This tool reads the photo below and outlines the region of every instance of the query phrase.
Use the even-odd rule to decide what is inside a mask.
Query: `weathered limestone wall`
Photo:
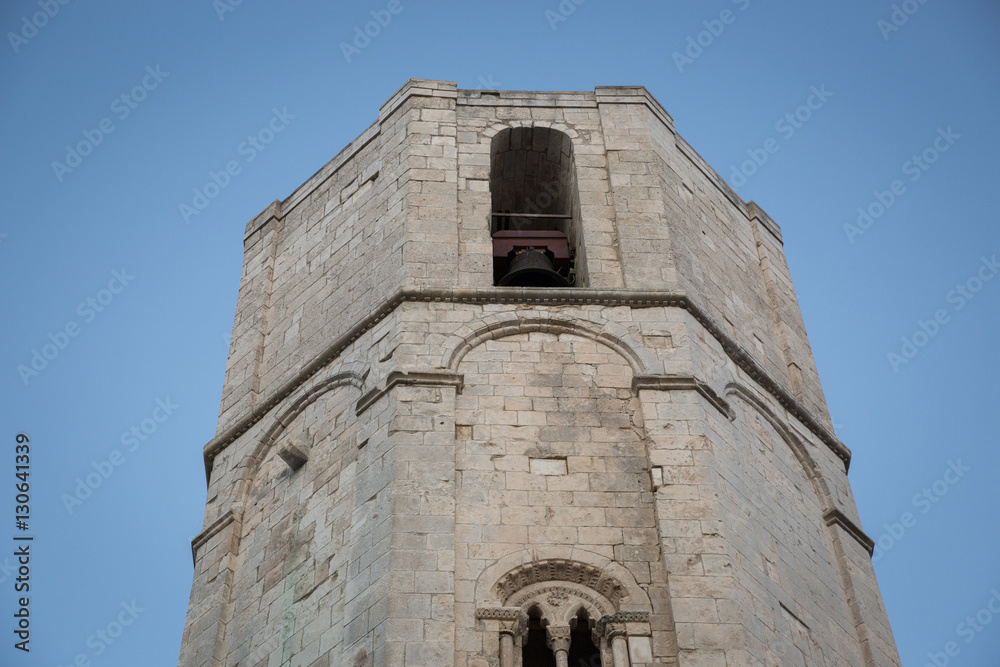
[[[633,372],[625,359],[605,345],[573,334],[535,331],[487,341],[470,351],[457,367],[466,381],[456,409],[458,485],[456,503],[456,574],[459,597],[457,664],[465,664],[465,655],[485,657],[484,634],[475,628],[474,585],[485,567],[504,556],[525,551],[590,551],[626,566],[639,584],[660,600],[666,599],[666,578],[661,563],[641,415],[631,390]],[[669,614],[665,606],[658,609],[658,614]]]
[[[238,664],[254,664],[274,654],[277,665],[292,656],[309,664],[327,651],[342,652],[345,584],[351,578],[348,567],[352,544],[352,511],[354,507],[357,469],[356,420],[350,419],[358,390],[342,386],[319,397],[287,426],[288,439],[309,450],[310,460],[300,471],[293,471],[278,455],[266,458],[253,478],[243,515],[240,557],[233,582],[233,618],[227,637],[229,659]]]

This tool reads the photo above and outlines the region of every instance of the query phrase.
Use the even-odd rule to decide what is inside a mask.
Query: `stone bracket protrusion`
[[[291,470],[295,471],[302,467],[307,461],[309,457],[307,448],[301,443],[293,439],[288,439],[278,448],[278,454],[285,462]]]

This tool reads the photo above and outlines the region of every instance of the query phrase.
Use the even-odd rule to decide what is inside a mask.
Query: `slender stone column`
[[[621,633],[613,635],[611,639],[611,643],[614,667],[629,667],[629,662],[627,640],[623,630]]]
[[[476,617],[483,620],[499,621],[500,667],[516,667],[516,648],[520,643],[519,639],[523,637],[527,627],[527,615],[518,607],[496,607],[494,608],[481,608],[476,610]]]
[[[627,623],[639,623],[648,624],[648,614],[644,612],[618,612],[612,615],[603,616],[598,622],[594,632],[594,636],[611,648],[613,667],[630,667],[628,643]]]
[[[515,667],[514,639],[514,634],[502,632],[500,635],[500,667]]]
[[[568,667],[568,651],[570,646],[571,636],[571,631],[568,626],[556,627],[547,627],[548,645],[555,655],[557,667]]]

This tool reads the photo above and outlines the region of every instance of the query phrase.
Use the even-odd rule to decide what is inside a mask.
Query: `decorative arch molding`
[[[558,334],[571,334],[597,342],[612,349],[625,359],[632,369],[634,375],[656,374],[661,363],[645,349],[641,342],[621,326],[611,322],[600,324],[552,313],[535,311],[523,313],[499,313],[487,316],[476,322],[465,325],[446,342],[441,366],[456,373],[461,362],[470,351],[488,340],[493,340],[524,333],[543,332]]]
[[[731,382],[726,387],[725,392],[727,396],[733,395],[739,398],[754,411],[763,417],[778,434],[784,443],[788,446],[809,480],[817,497],[820,506],[825,512],[833,506],[832,495],[819,467],[801,439],[795,435],[791,428],[770,409],[765,402],[752,393],[750,389],[737,382]]]
[[[818,498],[824,524],[829,527],[839,526],[872,555],[874,550],[874,541],[852,520],[837,507],[832,494],[820,468],[801,439],[795,435],[791,428],[770,409],[765,402],[751,392],[747,387],[734,382],[727,385],[726,395],[736,395],[770,424],[789,447],[810,481]]]
[[[514,552],[499,559],[483,570],[476,582],[475,599],[477,607],[503,607],[506,602],[515,600],[518,593],[527,587],[546,582],[558,586],[560,581],[588,587],[602,597],[614,608],[613,612],[624,611],[651,612],[652,606],[647,593],[624,566],[602,555],[577,547],[542,547]]]
[[[614,603],[588,585],[576,582],[559,580],[538,582],[527,586],[516,592],[504,606],[508,608],[518,608],[524,611],[532,607],[539,607],[542,616],[552,624],[559,626],[570,626],[573,620],[581,609],[585,610],[588,617],[596,620],[616,613]]]
[[[853,575],[844,556],[844,547],[838,527],[856,541],[872,556],[875,542],[853,521],[834,505],[829,488],[818,466],[803,443],[783,421],[759,398],[748,388],[734,381],[726,386],[726,396],[735,395],[767,421],[790,448],[812,484],[823,512],[822,519],[832,543],[834,556],[843,591],[855,629],[856,636],[867,664],[875,663],[862,610],[851,600],[857,600]],[[848,450],[846,461],[850,455]],[[835,453],[842,454],[835,449]]]
[[[544,591],[540,587],[562,584],[561,588],[554,589],[555,595],[548,596],[558,598],[567,585],[580,597],[587,599],[582,589],[589,589],[597,595],[590,600],[596,610],[602,612],[598,616],[613,613],[618,610],[621,600],[626,594],[625,588],[617,579],[598,567],[575,561],[560,559],[554,559],[543,561],[534,561],[520,566],[507,573],[496,583],[494,590],[497,597],[507,606],[521,606]],[[556,602],[550,601],[549,606],[559,606]]]
[[[296,395],[290,396],[287,407],[273,420],[251,453],[243,462],[236,495],[236,503],[241,506],[249,493],[253,480],[272,447],[274,447],[290,423],[310,405],[316,402],[322,395],[342,387],[353,387],[362,393],[368,370],[364,364],[357,363],[346,366],[337,366],[318,376],[312,384],[305,388],[300,388]]]

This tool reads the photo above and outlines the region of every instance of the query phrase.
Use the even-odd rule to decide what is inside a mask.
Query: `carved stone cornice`
[[[484,608],[478,608],[475,613],[476,618],[482,620],[515,620],[523,615],[523,611],[518,607],[486,607]]]
[[[521,636],[526,632],[527,628],[528,617],[522,609],[518,607],[488,607],[486,608],[478,608],[475,614],[476,618],[482,620],[496,620],[500,622],[500,634],[509,634],[515,637]]]
[[[727,401],[716,393],[708,384],[693,376],[655,375],[636,375],[632,383],[633,393],[643,389],[664,391],[683,390],[691,390],[696,391],[701,395],[724,416],[731,421],[736,415]]]
[[[360,415],[383,396],[390,392],[395,386],[448,387],[453,387],[460,392],[464,384],[463,375],[447,371],[425,372],[406,372],[394,371],[389,374],[384,387],[372,389],[358,400],[355,410],[356,414]]]
[[[649,613],[644,611],[620,611],[613,614],[602,616],[597,622],[594,631],[595,637],[602,638],[607,640],[626,634],[626,623],[649,623]]]
[[[239,524],[242,517],[242,513],[231,507],[201,532],[201,533],[191,540],[191,546],[193,562],[197,567],[197,553],[198,549],[205,545],[210,539],[232,524]],[[233,544],[228,544],[229,549],[222,553],[232,553],[233,549]]]
[[[854,539],[866,549],[870,556],[874,555],[875,542],[856,524],[841,511],[835,508],[827,511],[824,515],[824,520],[827,526],[831,526],[835,525],[839,526]]]
[[[613,614],[606,616],[609,622],[634,623],[645,622],[649,622],[649,612],[643,611],[620,611]]]

